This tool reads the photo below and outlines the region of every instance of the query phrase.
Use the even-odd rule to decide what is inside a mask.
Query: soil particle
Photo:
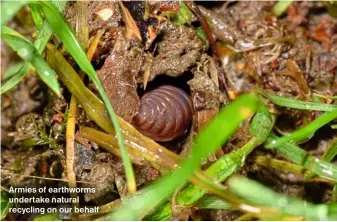
[[[81,175],[83,171],[88,170],[89,170],[92,168],[95,161],[95,152],[89,147],[83,145],[79,143],[75,142],[75,174],[77,175]]]
[[[314,54],[312,60],[311,69],[309,73],[309,77],[311,81],[309,83],[310,86],[318,92],[323,93],[321,94],[326,94],[332,89],[332,85],[334,77],[336,75],[335,71],[337,67],[337,51],[334,53],[330,53]]]
[[[177,77],[198,61],[203,51],[205,50],[203,41],[198,37],[193,29],[185,26],[176,26],[169,24],[162,30],[162,39],[157,45],[157,50],[156,54],[153,59],[153,64],[151,73],[149,79],[149,81],[153,79],[156,75],[165,74],[170,76]]]
[[[208,56],[203,56],[201,61],[198,65],[198,69],[194,72],[194,76],[192,80],[188,81],[190,87],[192,98],[193,104],[196,111],[207,109],[216,109],[221,106],[219,105],[224,103],[226,98],[224,94],[220,91],[215,81],[211,79],[210,74],[210,62]]]

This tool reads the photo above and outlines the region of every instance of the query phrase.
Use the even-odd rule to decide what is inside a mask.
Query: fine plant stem
[[[315,120],[300,129],[293,132],[287,135],[282,137],[275,140],[273,140],[265,145],[266,148],[275,148],[287,142],[296,143],[300,142],[309,137],[317,131],[317,130],[336,118],[337,118],[337,109],[336,109],[331,112],[328,112],[323,114]]]
[[[320,94],[314,93],[312,94],[318,97],[326,99],[337,100],[337,96],[322,95]]]
[[[281,170],[287,172],[295,173],[301,175],[303,175],[306,170],[302,166],[292,163],[290,163],[286,161],[276,159],[267,157],[265,156],[258,156],[254,159],[255,163],[268,168],[273,168],[279,170]]]
[[[255,91],[272,102],[273,103],[280,106],[285,107],[297,109],[301,110],[320,111],[330,112],[335,110],[337,109],[337,105],[335,104],[329,104],[317,102],[312,102],[304,101],[293,98],[289,98],[281,96],[276,95],[271,93],[269,93],[261,89],[255,89]]]
[[[335,138],[332,142],[328,148],[324,153],[321,158],[323,160],[330,162],[334,159],[337,154],[337,138]]]

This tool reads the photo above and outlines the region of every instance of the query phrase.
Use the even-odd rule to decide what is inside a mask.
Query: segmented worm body
[[[133,125],[143,134],[157,141],[169,141],[181,136],[187,132],[191,125],[193,116],[193,108],[191,100],[188,94],[187,94],[182,90],[176,87],[168,85],[163,85],[145,94],[141,99],[140,109],[136,116],[133,119]]]

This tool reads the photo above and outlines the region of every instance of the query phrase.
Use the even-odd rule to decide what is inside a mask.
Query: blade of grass
[[[272,10],[272,11],[276,16],[280,16],[287,11],[288,7],[290,6],[293,1],[291,0],[281,0],[283,1],[278,1],[274,6]]]
[[[277,170],[281,170],[287,172],[295,173],[301,175],[303,175],[306,170],[305,171],[304,167],[296,164],[281,160],[264,156],[257,156],[254,160],[254,162],[260,165],[268,168],[272,168]]]
[[[335,185],[334,185],[333,189],[332,193],[333,191],[332,195],[331,200],[332,203],[336,203],[337,201],[337,184]]]
[[[318,97],[327,99],[336,100],[337,98],[337,96],[322,95],[320,94],[314,93],[312,94]]]
[[[1,86],[1,94],[5,93],[6,92],[12,88],[22,80],[29,71],[31,66],[30,63],[26,62],[28,63],[24,63],[24,65],[20,67],[16,74],[13,76],[8,80]]]
[[[1,25],[3,25],[5,24],[13,18],[22,7],[26,4],[27,4],[27,1],[22,0],[20,1],[2,1],[1,6]]]
[[[26,62],[23,61],[16,63],[5,70],[3,78],[4,80],[8,79],[13,76],[20,71],[25,63]]]
[[[212,181],[206,178],[207,179],[203,181],[205,188],[222,199],[223,200],[224,200],[231,205],[233,209],[238,209],[245,212],[253,214],[258,218],[262,216],[264,217],[269,216],[274,216],[279,214],[280,213],[276,210],[269,207],[265,207],[260,205],[252,204],[237,196],[229,192],[227,188],[223,185],[219,183],[215,183]]]
[[[301,110],[322,111],[330,112],[335,110],[337,109],[337,105],[333,104],[329,104],[313,102],[310,102],[298,100],[294,98],[289,98],[280,96],[270,93],[267,92],[261,89],[255,89],[256,93],[257,92],[275,104],[280,106],[297,109]]]
[[[0,220],[2,220],[6,217],[9,212],[9,207],[10,209],[13,205],[14,204],[10,202],[9,199],[11,196],[8,192],[4,191],[1,190],[0,201]]]
[[[39,54],[39,53],[31,42],[30,42],[18,33],[15,31],[5,26],[2,26],[1,31],[1,37],[13,50],[17,52],[20,57],[25,60],[30,62],[35,68],[40,77],[56,95],[60,96],[60,90],[56,76],[54,72]]]
[[[319,117],[310,123],[300,129],[293,132],[280,138],[271,141],[264,146],[267,148],[274,148],[279,146],[287,142],[296,143],[308,138],[317,131],[317,130],[336,118],[337,118],[337,109],[335,109],[335,110],[331,112],[327,112],[323,114]]]
[[[30,63],[26,61],[22,61],[22,62],[17,63],[5,71],[5,79],[12,77],[12,78],[7,81],[6,82],[1,88],[1,94],[4,93],[12,88],[22,80],[26,74],[28,74],[30,70],[34,69],[33,68]],[[42,27],[39,33],[34,42],[34,45],[37,49],[40,54],[41,54],[45,47],[52,33],[52,31],[49,27],[48,23],[44,22]],[[56,5],[61,12],[64,9],[67,1],[54,1],[52,2]]]
[[[337,154],[337,137],[331,144],[328,148],[324,153],[321,158],[323,160],[330,162],[334,159]]]
[[[323,154],[320,159],[323,160],[328,161],[326,162],[331,162],[333,159],[337,154],[337,139],[335,139],[328,148]],[[310,173],[306,175],[307,179],[311,178],[316,174],[312,173]]]
[[[227,202],[216,196],[205,196],[199,200],[194,206],[198,208],[199,209],[222,209],[231,210],[233,209],[232,205]]]
[[[337,166],[333,164],[315,157],[311,156],[309,153],[295,145],[288,142],[285,143],[274,148],[277,150],[282,153],[289,159],[295,163],[302,166],[309,171],[314,173],[322,177],[335,181],[337,181]],[[269,138],[268,139],[269,142],[278,138],[274,135]]]
[[[318,221],[335,220],[337,217],[337,211],[335,210],[337,205],[318,204],[314,204],[292,197],[277,193],[270,189],[256,182],[244,177],[240,176],[237,176],[230,178],[227,184],[230,191],[252,203],[261,205],[266,206],[270,206],[278,210],[283,213],[298,216],[302,216],[310,220],[320,220]]]
[[[32,15],[32,17],[37,28],[40,29],[42,28],[43,22],[43,18],[39,9],[36,5],[29,4],[30,11]]]
[[[40,6],[43,13],[52,29],[61,40],[67,50],[72,56],[75,60],[79,66],[89,77],[93,81],[107,109],[109,115],[114,127],[118,141],[119,147],[120,148],[126,176],[127,180],[128,190],[130,193],[134,193],[136,189],[136,186],[134,174],[131,162],[128,156],[127,148],[125,148],[124,141],[120,127],[115,113],[112,107],[109,99],[103,88],[103,87],[93,67],[87,57],[83,49],[77,40],[76,37],[68,24],[63,17],[56,8],[56,7],[49,2],[35,2],[31,4],[36,4]]]
[[[178,186],[186,182],[187,178],[198,168],[202,159],[206,157],[213,152],[231,136],[239,126],[242,121],[252,115],[258,108],[260,103],[255,96],[249,95],[243,95],[223,109],[215,119],[205,128],[200,132],[195,141],[191,154],[188,159],[183,162],[178,170],[158,180],[141,191],[138,195],[125,200],[123,207],[109,216],[109,220],[139,220],[149,213],[151,210],[170,197]]]

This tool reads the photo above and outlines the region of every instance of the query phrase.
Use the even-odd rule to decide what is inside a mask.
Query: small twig
[[[212,56],[214,60],[218,66],[219,76],[218,74],[219,82],[219,89],[226,94],[227,98],[230,99],[228,92],[228,88],[226,83],[224,71],[221,65],[220,64],[219,55],[216,47],[216,43],[213,37],[211,29],[206,19],[196,4],[192,1],[183,1],[186,5],[192,12],[197,18],[200,22],[204,30],[208,40],[211,46],[212,54]]]

